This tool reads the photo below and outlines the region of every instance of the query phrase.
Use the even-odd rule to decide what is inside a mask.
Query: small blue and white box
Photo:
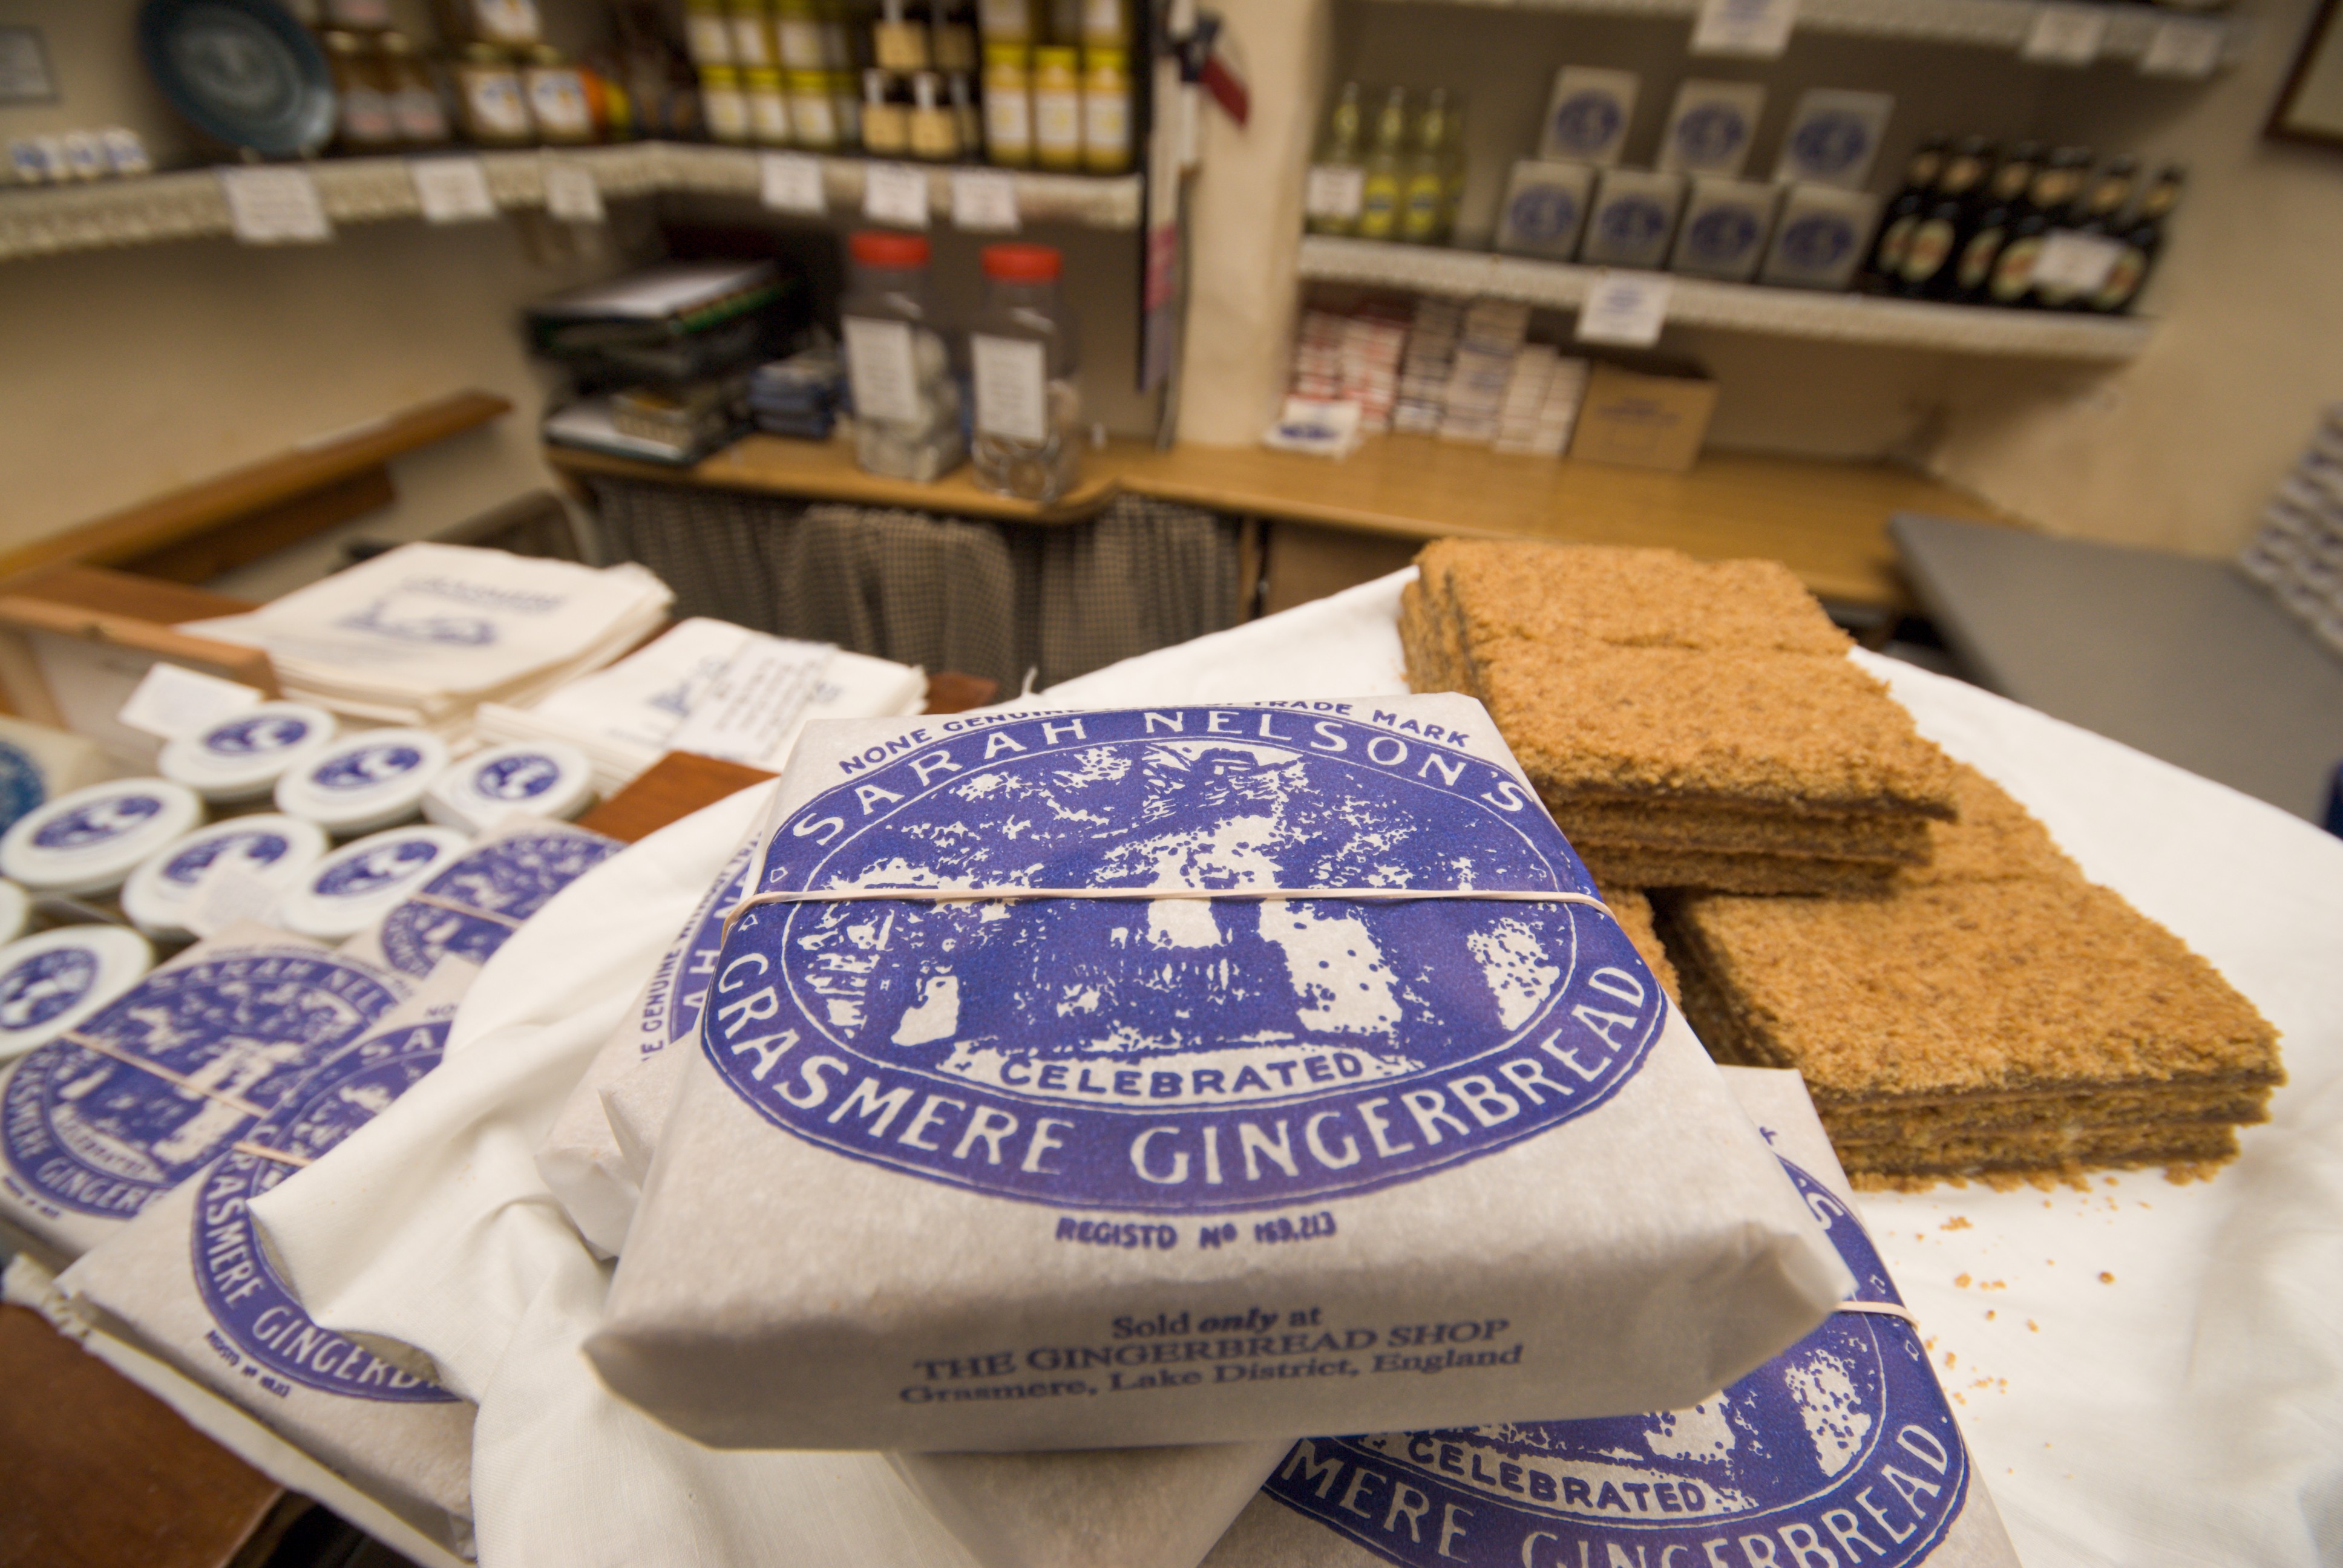
[[[1685,180],[1682,176],[1647,171],[1606,169],[1602,172],[1597,194],[1581,250],[1581,259],[1589,265],[1643,269],[1659,269],[1666,258],[1684,196]]]
[[[1501,253],[1568,262],[1575,254],[1587,216],[1595,171],[1589,165],[1524,158],[1513,165],[1501,210],[1495,248]]]
[[[1788,191],[1759,277],[1764,284],[1842,291],[1850,286],[1877,222],[1879,198],[1867,193],[1816,186],[1795,186]]]
[[[423,811],[427,820],[475,833],[484,832],[506,817],[517,814],[566,820],[581,814],[595,799],[591,761],[580,749],[567,742],[548,739],[503,745],[476,753],[441,773],[424,796]]]
[[[1671,259],[1670,269],[1680,274],[1727,281],[1745,281],[1754,276],[1764,255],[1780,188],[1765,182],[1694,176]]]
[[[1679,85],[1655,165],[1663,171],[1735,177],[1741,173],[1750,152],[1765,96],[1765,87],[1756,84],[1694,79]]]
[[[340,839],[385,829],[418,816],[429,787],[449,765],[448,747],[439,737],[422,729],[397,728],[366,731],[346,738],[281,778],[275,788],[277,809],[313,822]]]
[[[1540,145],[1540,157],[1550,160],[1573,161],[1605,166],[1617,163],[1624,149],[1639,89],[1639,76],[1630,72],[1573,66],[1559,70],[1544,123]]]
[[[1801,95],[1782,145],[1774,176],[1777,182],[1823,185],[1855,190],[1866,183],[1896,102],[1891,95],[1817,88]]]

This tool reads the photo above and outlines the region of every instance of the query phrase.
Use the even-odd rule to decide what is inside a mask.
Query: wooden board
[[[738,763],[691,753],[669,752],[611,797],[600,802],[578,819],[579,826],[630,844],[637,842],[667,825],[775,775]]]
[[[255,1561],[272,1532],[285,1522],[286,1491],[190,1426],[168,1406],[55,1332],[39,1315],[18,1305],[0,1306],[0,1564],[7,1568],[214,1568]]]
[[[1893,512],[1910,510],[2001,523],[2013,521],[1976,498],[1907,469],[1886,464],[1722,453],[1706,454],[1690,473],[1675,474],[1538,457],[1504,455],[1424,437],[1381,436],[1340,462],[1257,447],[1177,447],[1168,451],[1122,439],[1085,455],[1085,481],[1075,498],[1047,512],[976,490],[966,468],[932,486],[880,479],[854,468],[850,447],[757,436],[687,470],[548,447],[548,462],[575,473],[608,473],[646,480],[1042,522],[1077,522],[1121,491],[1245,516],[1406,541],[1453,536],[1674,547],[1703,558],[1764,558],[1784,561],[1821,598],[1899,612],[1915,608],[1885,528]]]

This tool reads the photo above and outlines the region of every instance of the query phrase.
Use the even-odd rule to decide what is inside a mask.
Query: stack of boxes
[[[2270,589],[2281,606],[2307,626],[2326,646],[2343,654],[2343,403],[2328,407],[2311,444],[2265,508],[2260,528],[2240,555],[2241,569]]]
[[[1463,307],[1454,300],[1427,297],[1417,299],[1403,354],[1392,428],[1399,433],[1436,434],[1441,425],[1445,391],[1452,370],[1463,321]]]
[[[1499,452],[1558,457],[1568,443],[1587,382],[1589,365],[1585,359],[1562,357],[1557,349],[1544,345],[1527,345],[1515,356],[1493,446]]]
[[[1529,320],[1527,306],[1485,299],[1474,301],[1464,314],[1461,337],[1445,389],[1439,437],[1444,440],[1485,446],[1494,439],[1515,356],[1521,351]]]

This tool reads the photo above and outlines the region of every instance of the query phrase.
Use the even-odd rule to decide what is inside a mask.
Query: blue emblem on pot
[[[99,968],[96,955],[84,947],[55,947],[34,953],[0,973],[0,1031],[15,1032],[38,1029],[81,1001],[96,980]]]
[[[254,1151],[262,1150],[311,1163],[385,1108],[439,1062],[448,1025],[443,1020],[386,1031],[346,1047],[323,1062],[203,1177],[191,1237],[195,1277],[206,1305],[224,1333],[263,1367],[315,1390],[387,1402],[444,1402],[456,1397],[440,1388],[312,1322],[279,1276],[255,1234],[248,1204],[301,1167]]]
[[[1618,101],[1610,95],[1597,92],[1581,92],[1569,96],[1554,107],[1551,116],[1551,141],[1554,151],[1566,156],[1591,156],[1600,153],[1616,137],[1624,119]]]
[[[0,741],[0,832],[43,804],[46,798],[45,776],[35,759],[29,753],[15,746]]]
[[[530,753],[507,756],[480,767],[473,776],[473,787],[485,797],[502,801],[518,801],[531,799],[547,791],[559,779],[561,769],[551,757]]]
[[[1674,140],[1677,152],[1686,163],[1697,167],[1713,167],[1731,161],[1749,138],[1749,124],[1740,109],[1727,104],[1711,103],[1691,108],[1674,123]]]
[[[331,790],[355,790],[375,788],[416,769],[423,760],[422,751],[409,744],[393,743],[363,747],[339,753],[311,771],[309,780],[319,788]]]
[[[1595,1568],[1616,1563],[1773,1568],[1828,1563],[1896,1568],[1921,1561],[1939,1543],[1966,1501],[1969,1459],[1915,1328],[1898,1317],[1843,1311],[1804,1341],[1721,1393],[1686,1410],[1612,1418],[1305,1441],[1296,1445],[1265,1484],[1270,1494],[1403,1568],[1461,1563],[1482,1568]],[[1901,1304],[1876,1253],[1848,1210],[1821,1183],[1786,1161],[1784,1166],[1859,1282],[1855,1300]]]
[[[422,839],[407,839],[383,845],[334,864],[315,879],[311,891],[325,897],[361,897],[376,893],[412,876],[437,859],[440,851],[435,843]]]
[[[1251,1209],[1368,1191],[1483,1155],[1594,1109],[1633,1077],[1662,1024],[1662,995],[1613,920],[1585,905],[1542,902],[1292,900],[814,902],[752,907],[723,946],[701,1035],[709,1060],[745,1101],[797,1137],[924,1177],[1052,1205],[1179,1211]],[[1091,712],[976,727],[850,760],[848,780],[797,810],[767,847],[761,890],[901,887],[1592,890],[1584,869],[1523,784],[1411,719],[1372,724],[1282,708]]]
[[[98,844],[132,831],[164,809],[161,799],[145,793],[127,793],[97,799],[63,812],[43,824],[34,833],[32,842],[43,849],[77,849]]]
[[[309,736],[312,727],[308,721],[293,715],[279,713],[229,720],[205,732],[199,743],[204,750],[224,757],[260,757],[288,749],[298,745]]]
[[[1710,266],[1734,266],[1746,260],[1759,238],[1757,219],[1745,207],[1720,205],[1699,213],[1687,227],[1684,243],[1688,256]]]
[[[1793,221],[1782,231],[1781,246],[1783,256],[1801,270],[1825,272],[1845,258],[1855,243],[1854,229],[1844,218],[1833,214],[1810,214]]]
[[[1794,157],[1802,167],[1812,175],[1834,175],[1855,166],[1870,155],[1871,133],[1867,122],[1859,116],[1843,113],[1824,113],[1810,116],[1795,130],[1791,145]]]
[[[620,848],[617,841],[588,833],[515,833],[465,854],[385,918],[379,938],[383,953],[393,968],[415,976],[427,976],[441,958],[450,953],[484,964],[518,927],[563,888]]]
[[[290,848],[289,840],[280,833],[257,830],[210,837],[174,856],[162,867],[161,877],[176,886],[192,889],[215,862],[231,854],[249,865],[265,866],[278,860]]]
[[[358,1036],[397,999],[376,974],[328,954],[288,951],[219,960],[156,971],[66,1035],[23,1057],[0,1100],[0,1148],[15,1177],[38,1198],[86,1214],[127,1218],[217,1156],[327,1052]]]
[[[1532,184],[1516,192],[1507,209],[1507,221],[1516,235],[1533,242],[1551,242],[1569,234],[1578,222],[1581,206],[1577,196],[1569,188],[1555,185]]]

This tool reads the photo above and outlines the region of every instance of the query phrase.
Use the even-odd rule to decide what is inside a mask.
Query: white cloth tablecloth
[[[2238,1161],[2212,1181],[2176,1187],[2153,1171],[2095,1178],[2088,1192],[1959,1189],[1866,1197],[1864,1217],[1925,1330],[2021,1555],[2031,1564],[2311,1563],[2343,1556],[2343,844],[2262,803],[1959,683],[1864,655],[1933,738],[2011,789],[2084,867],[2210,958],[2282,1030],[2289,1081]],[[734,839],[706,813],[673,827],[574,884],[499,951],[458,1018],[447,1064],[314,1169],[277,1187],[258,1210],[320,1322],[397,1336],[434,1354],[452,1386],[481,1403],[474,1499],[486,1564],[963,1564],[967,1560],[875,1455],[720,1455],[681,1442],[604,1393],[574,1348],[594,1322],[607,1279],[551,1199],[529,1158],[536,1141]],[[1028,700],[1037,706],[1372,696],[1404,690],[1394,619],[1401,574],[1293,611],[1111,667]]]

